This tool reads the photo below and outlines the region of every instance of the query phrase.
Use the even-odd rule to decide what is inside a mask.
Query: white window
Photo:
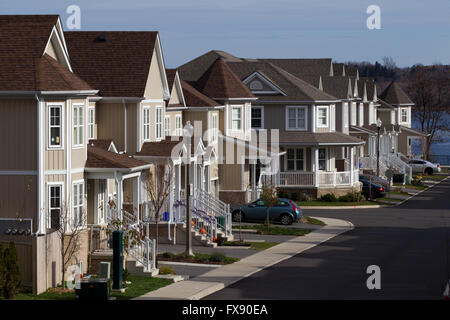
[[[79,227],[83,224],[85,223],[83,215],[84,199],[84,183],[82,182],[76,182],[78,183],[73,183],[73,189],[72,210],[72,217],[73,227]]]
[[[319,166],[319,170],[326,170],[326,165],[327,161],[326,156],[326,150],[325,148],[321,148],[318,150],[319,156],[319,160],[318,158]]]
[[[88,139],[95,139],[94,134],[95,116],[95,109],[93,108],[88,108]]]
[[[231,110],[231,114],[232,130],[234,131],[238,131],[242,130],[242,107],[232,107]]]
[[[62,133],[63,131],[62,126],[63,122],[62,109],[62,105],[49,105],[48,110],[48,123],[49,127],[48,132],[48,148],[58,148],[62,147]]]
[[[317,107],[317,127],[319,128],[328,127],[328,106],[321,106]]]
[[[408,109],[406,108],[401,108],[401,122],[406,123],[410,122],[409,121],[408,116]]]
[[[165,135],[166,137],[171,136],[170,127],[170,116],[165,116]]]
[[[289,106],[288,108],[287,106],[287,129],[290,130],[306,130],[307,128],[307,110],[306,106],[302,106],[298,107]]]
[[[143,112],[143,132],[144,140],[149,140],[150,138],[150,108],[148,107],[144,107]]]
[[[176,115],[175,118],[175,135],[180,136],[182,135],[182,120],[181,115]]]
[[[213,114],[212,117],[212,125],[211,130],[212,128],[211,142],[213,143],[217,142],[218,138],[218,116],[217,114]]]
[[[84,124],[83,109],[84,109],[83,105],[74,105],[73,108],[72,118],[73,120],[73,146],[81,146],[84,144],[83,139],[84,135],[83,134]]]
[[[49,209],[48,212],[47,227],[53,229],[59,229],[60,225],[61,218],[62,196],[62,183],[60,184],[52,184],[48,186]]]
[[[286,165],[287,171],[304,171],[305,169],[305,152],[303,148],[288,148],[287,150],[286,161]]]
[[[156,134],[155,132],[156,139],[161,139],[162,137],[162,124],[163,126],[162,120],[162,116],[163,112],[162,107],[158,106],[156,108],[156,119],[155,124]]]
[[[253,128],[260,129],[264,128],[264,110],[262,106],[252,106],[251,113],[251,127]]]

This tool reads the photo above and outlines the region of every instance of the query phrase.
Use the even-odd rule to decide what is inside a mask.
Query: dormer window
[[[409,121],[408,116],[408,109],[406,108],[401,108],[401,122],[406,123],[410,122]]]

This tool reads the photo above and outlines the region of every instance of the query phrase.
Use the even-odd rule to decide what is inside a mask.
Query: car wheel
[[[425,172],[427,175],[432,175],[433,173],[433,169],[431,168],[427,168],[426,167]]]
[[[283,214],[280,218],[280,220],[281,224],[286,225],[291,225],[293,222],[293,220],[291,216],[287,214]]]
[[[242,211],[241,210],[237,210],[232,213],[232,219],[234,222],[238,222],[242,221],[243,223],[244,219],[244,215]]]

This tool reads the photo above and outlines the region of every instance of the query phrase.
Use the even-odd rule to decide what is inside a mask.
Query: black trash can
[[[88,279],[80,279],[80,288],[76,289],[76,293],[77,299],[82,300],[109,300],[109,280],[105,278],[90,278]]]

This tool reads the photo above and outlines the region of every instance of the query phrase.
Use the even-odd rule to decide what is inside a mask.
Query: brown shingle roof
[[[93,87],[100,90],[99,94],[103,96],[114,97],[143,97],[146,85],[153,53],[158,33],[153,31],[135,32],[92,31],[65,32],[66,41],[70,54],[71,61],[74,72],[78,74],[84,79]]]
[[[261,59],[269,62],[287,71],[297,77],[302,78],[303,75],[318,75],[327,76],[331,75],[332,62],[332,58],[315,59],[311,59],[294,58],[290,59]]]
[[[104,150],[108,151],[113,141],[112,139],[93,139],[89,140],[89,145],[93,146],[94,147],[100,148]]]
[[[351,79],[349,77],[335,76],[323,76],[322,79],[322,85],[323,91],[336,97],[340,99],[347,99],[352,97]]]
[[[90,86],[64,66],[59,63],[47,54],[44,55],[45,48],[52,31],[58,20],[58,15],[0,15],[0,91],[41,91],[92,90]]]
[[[256,98],[252,93],[233,72],[222,58],[218,58],[213,64],[200,78],[195,84],[195,87],[204,94],[214,99],[244,98]]]
[[[128,156],[123,154],[119,154],[114,152],[110,152],[99,147],[88,145],[87,155],[88,155],[85,167],[88,168],[113,168],[130,169],[137,168],[143,166],[148,166],[148,163]]]
[[[345,67],[344,63],[334,63],[332,64],[333,70],[333,75],[336,76],[345,76]]]
[[[183,80],[181,80],[182,87],[185,100],[187,106],[190,107],[200,107],[219,106],[219,104],[190,85],[190,84]]]
[[[345,144],[354,145],[362,144],[363,141],[354,137],[339,132],[319,133],[306,132],[290,131],[280,131],[279,136],[279,140],[280,144],[288,144],[309,145],[313,146],[318,145],[341,145]]]
[[[168,82],[168,84],[170,92],[171,92],[172,88],[174,84],[175,78],[177,71],[177,69],[166,69],[166,74]]]
[[[388,103],[394,105],[414,105],[414,104],[408,96],[398,84],[393,81],[383,90],[383,91],[379,96],[380,98],[384,100]]]
[[[181,139],[178,141],[172,141],[171,139],[168,139],[157,142],[144,142],[144,143],[141,148],[141,151],[136,153],[137,156],[143,156],[164,157],[170,157],[172,152],[172,150],[179,142],[180,144]]]

